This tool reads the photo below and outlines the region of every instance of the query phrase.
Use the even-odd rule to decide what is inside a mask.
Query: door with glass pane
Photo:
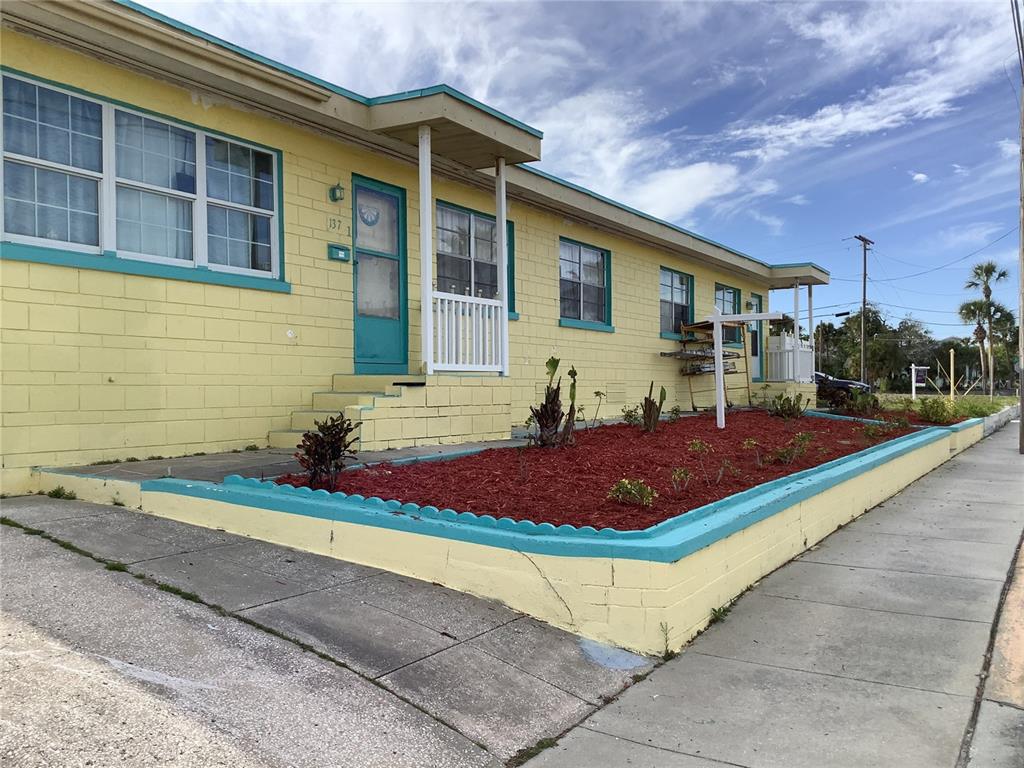
[[[762,365],[763,357],[763,321],[755,321],[748,324],[749,347],[750,353],[750,368],[752,381],[759,381],[763,379],[763,369]],[[750,300],[750,312],[759,313],[763,311],[763,304],[762,297],[752,293]]]
[[[408,373],[407,346],[405,192],[400,188],[367,179],[356,178],[353,183],[353,200],[355,367],[356,373]]]

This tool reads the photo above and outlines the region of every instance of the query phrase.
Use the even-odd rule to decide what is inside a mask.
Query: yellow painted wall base
[[[513,608],[587,637],[652,655],[679,649],[707,625],[713,609],[728,604],[756,581],[950,458],[955,432],[898,457],[670,564],[640,560],[542,555],[357,524],[333,521],[160,492],[142,492],[137,498],[121,483],[47,472],[38,475],[44,491],[59,484],[86,500],[109,503],[116,493],[126,505],[183,522],[215,528],[337,558],[381,568],[506,603]]]

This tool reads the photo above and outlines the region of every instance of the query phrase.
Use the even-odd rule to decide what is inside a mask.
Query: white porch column
[[[794,381],[798,378],[799,364],[799,348],[800,337],[799,333],[800,305],[799,282],[795,281],[793,289],[793,300],[794,304],[793,311],[794,324],[792,348],[789,353],[789,380]]]
[[[508,263],[507,218],[506,179],[505,161],[504,157],[497,157],[496,162],[495,188],[496,204],[496,242],[498,254],[498,265],[497,284],[501,302],[499,324],[500,331],[501,367],[501,376],[509,376],[509,304]]]
[[[432,220],[433,206],[431,176],[431,135],[429,126],[421,125],[418,130],[419,146],[419,160],[418,164],[419,180],[420,248],[421,264],[420,271],[421,293],[421,354],[427,375],[433,373],[434,358],[433,343],[433,304],[432,300],[433,286],[433,225]]]
[[[812,352],[812,359],[815,345],[815,330],[814,323],[813,300],[813,286],[809,283],[807,287],[808,301],[808,309],[809,319],[808,323],[809,331],[809,341]]]

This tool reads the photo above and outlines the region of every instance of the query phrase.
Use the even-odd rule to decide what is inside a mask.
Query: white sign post
[[[777,312],[749,313],[745,314],[722,314],[720,309],[716,305],[711,315],[704,319],[713,325],[712,334],[714,350],[715,383],[716,391],[716,424],[719,429],[725,429],[725,399],[724,363],[722,337],[722,322],[748,322],[777,320],[782,318],[784,314]],[[795,328],[795,335],[798,335],[798,328]],[[798,320],[794,319],[795,325]]]

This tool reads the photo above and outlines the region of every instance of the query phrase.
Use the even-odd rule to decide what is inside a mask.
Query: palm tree
[[[971,276],[964,284],[965,289],[981,289],[983,298],[986,329],[987,336],[990,341],[988,348],[988,360],[989,390],[990,398],[994,393],[994,371],[992,347],[991,343],[993,318],[992,293],[992,284],[1008,279],[1008,272],[1004,269],[1000,269],[995,261],[986,261],[974,265],[971,272]]]
[[[974,323],[975,327],[972,335],[974,340],[978,344],[982,378],[984,379],[987,368],[986,363],[986,342],[988,335],[984,324],[987,317],[987,308],[985,302],[981,300],[974,300],[962,303],[958,309],[959,317],[966,323]]]

